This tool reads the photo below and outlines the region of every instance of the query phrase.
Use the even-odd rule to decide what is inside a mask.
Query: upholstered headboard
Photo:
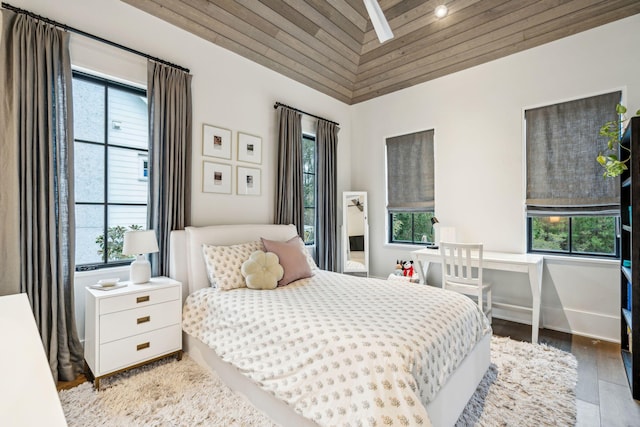
[[[225,246],[258,240],[262,237],[271,240],[285,241],[297,235],[297,228],[293,225],[253,224],[247,225],[220,225],[200,227],[188,227],[184,230],[171,231],[170,240],[170,277],[183,283],[183,296],[185,297],[197,290],[210,286],[207,276],[202,250],[202,244],[207,244]]]

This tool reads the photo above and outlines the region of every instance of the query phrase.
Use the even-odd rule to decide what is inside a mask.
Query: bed
[[[267,291],[244,289],[220,291],[210,287],[202,251],[203,244],[226,246],[265,238],[284,242],[297,235],[295,227],[280,225],[232,225],[226,226],[192,227],[171,233],[171,255],[170,276],[183,283],[186,299],[183,321],[184,350],[197,362],[217,372],[231,388],[243,394],[259,409],[283,426],[382,425],[390,421],[395,425],[453,425],[490,364],[489,346],[491,330],[487,320],[471,301],[460,295],[421,285],[362,278],[315,270],[312,277],[297,281],[285,287]]]

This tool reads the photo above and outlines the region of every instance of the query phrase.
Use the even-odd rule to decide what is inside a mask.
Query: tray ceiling
[[[348,104],[354,104],[405,88],[614,21],[640,12],[640,1],[634,0],[389,0],[378,1],[396,37],[382,44],[378,41],[362,0],[121,0],[207,40]],[[434,7],[443,3],[449,7],[449,14],[442,20],[434,16]]]

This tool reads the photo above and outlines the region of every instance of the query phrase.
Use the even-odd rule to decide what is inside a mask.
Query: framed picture
[[[247,134],[246,133],[238,132],[238,161],[261,164],[261,146],[262,144],[261,137]]]
[[[237,195],[261,195],[261,170],[258,168],[252,168],[237,166]]]
[[[227,194],[231,194],[232,170],[231,165],[204,161],[203,164],[203,192]]]
[[[226,159],[231,159],[232,134],[231,130],[205,124],[203,124],[203,155],[206,156],[221,158]]]

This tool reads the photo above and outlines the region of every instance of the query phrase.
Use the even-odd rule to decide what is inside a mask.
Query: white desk
[[[484,251],[483,256],[483,268],[496,270],[526,273],[528,274],[532,295],[532,308],[494,303],[493,305],[497,307],[513,307],[526,310],[531,311],[532,315],[532,343],[537,343],[538,339],[538,332],[540,317],[541,292],[543,264],[544,259],[542,255],[493,252]],[[421,282],[426,284],[426,280],[429,264],[433,262],[441,263],[441,257],[439,249],[421,249],[412,252],[411,255],[414,262],[414,266],[418,273]]]
[[[5,426],[37,427],[42,426],[66,427],[67,425],[56,387],[26,293],[6,296],[0,297],[0,340],[4,349],[0,354],[0,374],[2,378],[0,388],[0,425]]]

